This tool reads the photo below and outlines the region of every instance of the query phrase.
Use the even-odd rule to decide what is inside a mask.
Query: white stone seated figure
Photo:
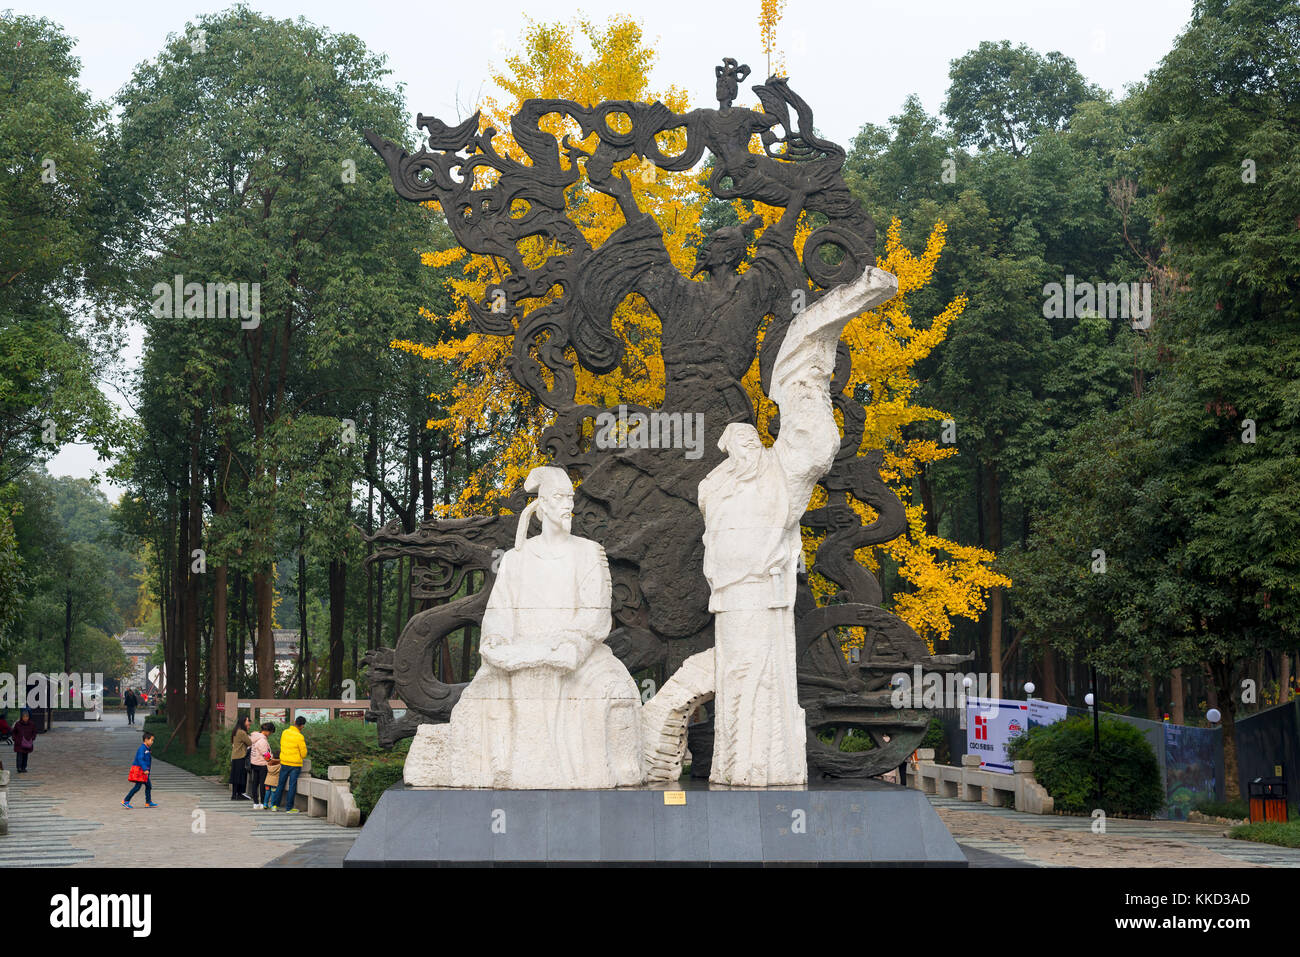
[[[530,471],[524,487],[538,496],[520,517],[515,547],[504,554],[482,619],[480,650],[482,664],[453,710],[449,724],[420,726],[406,761],[404,777],[408,785],[516,789],[586,789],[636,785],[643,780],[639,692],[627,669],[604,643],[612,626],[610,573],[602,545],[570,534],[574,490],[565,470],[541,466]],[[542,534],[529,539],[526,534],[534,511],[541,517]]]

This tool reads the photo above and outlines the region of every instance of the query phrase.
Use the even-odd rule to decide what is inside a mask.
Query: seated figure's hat
[[[515,547],[519,548],[524,544],[533,515],[537,509],[540,497],[558,489],[572,493],[573,483],[565,469],[552,466],[540,466],[532,469],[528,474],[524,483],[524,491],[539,495],[521,513],[515,536]]]

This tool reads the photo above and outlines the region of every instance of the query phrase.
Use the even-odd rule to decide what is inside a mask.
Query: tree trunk
[[[298,592],[298,613],[300,629],[298,692],[298,697],[311,697],[313,690],[310,686],[310,647],[308,641],[308,633],[305,577],[306,573],[306,563],[303,548],[304,529],[300,526],[300,538],[298,556],[297,588]]]
[[[988,519],[986,525],[988,533],[988,548],[997,556],[1002,547],[1002,521],[1000,503],[1000,486],[998,472],[996,466],[990,465],[987,470],[988,484]],[[990,672],[1000,672],[1002,664],[1003,598],[1002,589],[995,587],[990,590],[989,610],[990,614]]]
[[[1218,660],[1205,664],[1208,678],[1207,691],[1211,706],[1220,710],[1223,736],[1225,787],[1225,798],[1230,801],[1240,798],[1241,794],[1238,776],[1237,751],[1235,737],[1235,707],[1236,703],[1232,682],[1233,662]]]
[[[344,626],[347,570],[343,560],[335,558],[330,561],[328,569],[330,618],[329,631],[329,695],[336,700],[342,696],[343,669],[344,657],[343,632]]]
[[[1181,725],[1185,724],[1185,691],[1182,667],[1172,669],[1170,679],[1170,693],[1171,705],[1170,716],[1173,723]]]
[[[274,565],[255,573],[253,582],[255,607],[257,612],[257,636],[255,640],[255,659],[258,689],[258,697],[274,699],[276,682],[274,641],[272,633],[272,610]]]
[[[374,648],[384,648],[382,636],[382,626],[384,615],[384,563],[382,559],[374,565],[376,578],[375,585]],[[382,528],[385,523],[386,510],[384,497],[380,494],[378,501],[378,508],[379,512],[378,527]],[[382,446],[379,451],[379,474],[382,478],[385,474],[386,463]]]
[[[172,650],[166,677],[166,694],[169,723],[175,731],[185,718],[186,696],[185,672],[186,622],[189,602],[188,585],[188,569],[191,562],[188,511],[188,507],[178,502],[179,507],[177,520],[179,543],[174,559],[173,599],[176,611],[173,623]]]
[[[1290,652],[1285,652],[1281,656],[1279,683],[1279,703],[1284,704],[1288,702],[1291,696],[1290,692],[1292,675],[1292,658]]]
[[[185,712],[189,730],[185,737],[185,754],[190,755],[196,753],[198,731],[200,724],[200,663],[198,610],[200,587],[200,576],[194,569],[192,551],[202,548],[202,492],[204,481],[200,462],[202,427],[202,411],[197,405],[194,410],[190,442],[190,454],[188,515],[190,552],[185,556],[188,560],[187,592],[184,621],[186,668],[186,703]]]
[[[72,625],[73,615],[73,602],[71,588],[66,588],[65,593],[65,622],[63,646],[64,656],[64,674],[68,676],[72,672],[71,655]]]
[[[1045,643],[1042,660],[1042,677],[1043,685],[1041,697],[1045,700],[1061,704],[1061,695],[1059,689],[1057,677],[1058,666],[1056,653],[1050,644]]]
[[[394,625],[394,640],[395,646],[405,623],[402,612],[403,597],[409,590],[406,586],[406,577],[403,573],[404,564],[409,568],[409,561],[398,557],[395,562],[396,572],[396,595]]]
[[[228,645],[228,569],[224,561],[214,571],[212,656],[209,662],[210,688],[210,741],[209,758],[215,760],[217,753],[218,729],[222,726],[221,715],[217,706],[224,706],[229,674]],[[223,460],[220,464],[220,470],[213,480],[213,511],[217,517],[225,515],[229,507],[225,492],[225,483],[232,459],[228,433],[225,438]],[[232,387],[228,382],[222,388],[222,403],[226,406],[230,405],[233,395]],[[238,715],[226,716],[232,723]]]
[[[374,483],[370,477],[374,474],[377,446],[377,408],[372,408],[366,457],[367,496],[366,530],[368,536],[374,534]],[[366,541],[366,561],[364,565],[366,572],[366,650],[370,652],[375,646],[376,617],[374,596],[375,568],[369,561],[374,549],[373,543]]]
[[[227,689],[228,652],[227,647],[227,630],[228,614],[227,591],[228,568],[223,565],[215,568],[213,602],[213,629],[212,652],[209,664],[210,712],[209,724],[211,728],[209,758],[215,760],[218,730],[222,725],[222,712],[217,706],[223,706]],[[235,721],[236,715],[225,716],[229,721]]]
[[[432,515],[433,505],[433,470],[432,437],[428,429],[421,429],[419,439],[421,466],[421,491],[422,511],[416,514],[423,519]]]
[[[236,663],[236,677],[238,690],[242,695],[245,679],[245,660],[248,648],[247,642],[251,632],[247,601],[248,597],[248,579],[242,572],[237,572],[237,577],[241,624],[239,631],[239,643]]]

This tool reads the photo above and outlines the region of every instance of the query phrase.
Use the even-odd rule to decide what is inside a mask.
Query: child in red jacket
[[[151,749],[154,738],[153,734],[147,731],[143,733],[142,744],[138,749],[127,778],[134,784],[122,802],[123,808],[132,809],[131,799],[139,790],[142,785],[145,789],[147,807],[158,807],[151,799],[151,783],[150,779],[151,763]]]

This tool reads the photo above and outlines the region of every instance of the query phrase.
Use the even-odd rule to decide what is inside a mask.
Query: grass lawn
[[[218,775],[224,777],[229,770],[228,763],[220,759],[214,762],[208,759],[210,734],[206,731],[201,734],[197,751],[191,755],[185,755],[183,736],[167,747],[173,732],[166,724],[150,724],[148,729],[156,735],[152,751],[154,760],[166,762],[196,774],[205,776]]]
[[[1268,822],[1252,823],[1233,827],[1229,832],[1229,837],[1233,838],[1294,848],[1300,848],[1300,821],[1293,820],[1286,823]]]

